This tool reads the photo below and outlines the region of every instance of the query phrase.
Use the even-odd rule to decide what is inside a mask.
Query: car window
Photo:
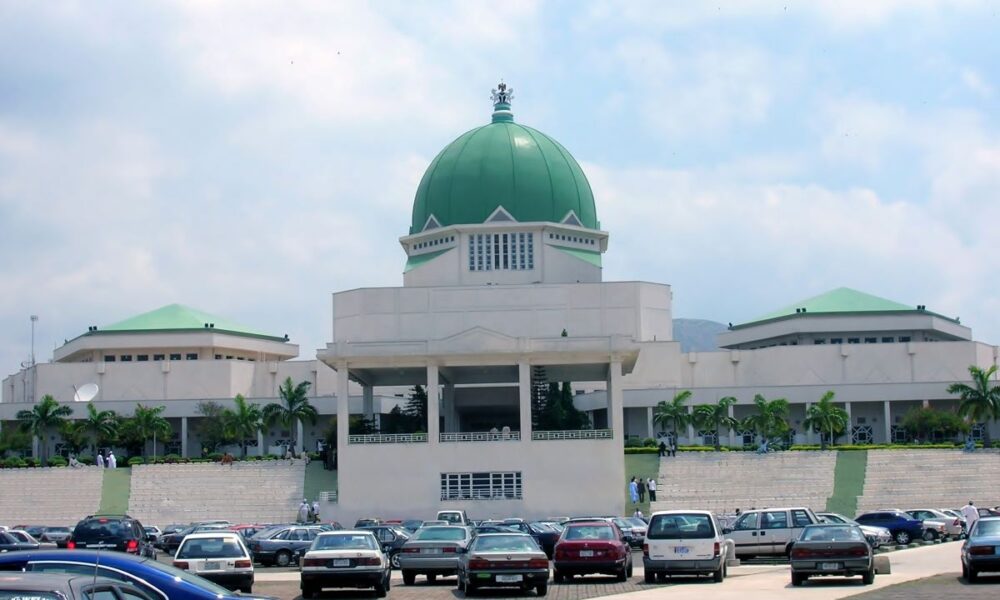
[[[734,530],[754,530],[758,529],[758,513],[748,513],[741,516],[735,525]]]
[[[574,525],[566,528],[563,535],[563,539],[568,540],[612,540],[617,538],[614,531],[610,525]]]
[[[493,535],[477,538],[473,545],[472,552],[536,552],[540,551],[537,545],[531,537],[507,535]]]
[[[769,511],[762,513],[761,529],[779,529],[788,527],[788,516],[786,511]]]
[[[149,596],[148,596],[139,590],[130,586],[120,586],[116,589],[123,600],[150,600]]]
[[[4,590],[0,589],[0,600],[65,600],[62,596],[52,592],[13,590]]]
[[[177,558],[242,558],[246,555],[239,543],[234,538],[215,538],[185,539],[177,553]]]
[[[290,537],[292,530],[283,530],[272,536],[270,539],[280,540],[295,539]]]
[[[974,526],[971,537],[975,538],[996,536],[1000,535],[1000,520],[979,520]]]
[[[117,521],[105,519],[93,519],[95,520],[84,521],[78,524],[73,535],[74,539],[78,541],[86,539],[92,539],[116,537],[121,537],[127,535],[128,529],[121,521]]]
[[[647,529],[647,539],[710,539],[715,537],[714,522],[710,515],[693,513],[695,514],[682,514],[654,515]]]
[[[58,563],[45,562],[47,563],[29,563],[27,570],[33,572],[79,574],[89,576],[95,575],[95,565]],[[120,572],[99,566],[96,570],[96,575],[134,585],[153,597],[158,598],[165,598],[164,593]]]
[[[104,586],[102,587],[94,588],[84,591],[83,596],[84,600],[119,600],[116,596],[113,590],[109,587]]]
[[[367,534],[335,534],[331,535],[320,535],[313,544],[310,550],[373,550],[378,549],[372,536]]]
[[[863,541],[864,537],[858,528],[847,526],[827,526],[825,527],[807,527],[803,532],[799,540],[806,541]]]
[[[388,529],[382,529],[378,531],[378,536],[381,542],[386,543],[390,543],[396,540],[396,536],[392,531]]]
[[[423,541],[461,541],[466,539],[466,528],[447,526],[432,526],[419,529],[413,539]]]
[[[812,524],[812,520],[806,511],[802,510],[793,510],[792,513],[794,527],[804,527],[808,525]]]

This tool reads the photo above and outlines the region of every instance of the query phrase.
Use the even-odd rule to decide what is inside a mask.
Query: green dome
[[[532,128],[514,123],[507,102],[496,102],[493,122],[465,133],[443,149],[428,167],[418,187],[414,200],[410,234],[420,233],[432,214],[441,227],[458,224],[479,224],[485,222],[498,207],[502,207],[518,222],[562,222],[570,211],[574,212],[581,225],[593,229],[599,229],[592,191],[585,175],[577,162],[565,148],[552,138]]]

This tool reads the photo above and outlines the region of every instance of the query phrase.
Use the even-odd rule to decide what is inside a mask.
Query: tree
[[[298,444],[297,435],[297,426],[299,422],[307,421],[314,426],[318,417],[318,413],[307,397],[307,391],[311,384],[307,380],[295,385],[289,376],[279,388],[280,403],[271,403],[265,406],[262,413],[264,421],[269,424],[277,423],[291,432],[292,438],[292,446],[296,448]]]
[[[545,367],[541,366],[532,367],[531,384],[532,426],[533,430],[545,430],[549,428],[542,426],[542,421],[545,417],[545,412],[549,395],[549,385],[547,381],[547,375]]]
[[[428,406],[428,396],[426,390],[420,385],[416,385],[411,389],[409,398],[405,406],[402,411],[410,420],[410,433],[427,431],[429,427],[427,414]]]
[[[9,452],[24,452],[31,449],[31,435],[17,427],[4,427],[0,432],[0,458],[3,458]]]
[[[232,433],[227,420],[227,409],[220,403],[213,401],[202,401],[197,404],[195,410],[202,418],[198,420],[196,427],[203,448],[209,452],[218,452],[222,446],[232,443],[237,439],[235,433]]]
[[[789,410],[789,404],[787,400],[783,399],[766,400],[760,393],[754,396],[755,413],[745,418],[742,423],[743,428],[753,431],[761,436],[766,440],[779,437],[787,432],[789,428],[787,421],[787,417]]]
[[[946,438],[953,438],[956,434],[967,432],[969,428],[968,424],[957,414],[950,412],[921,407],[910,410],[902,419],[902,427],[912,436],[918,439],[931,440],[938,434]]]
[[[803,424],[807,429],[820,433],[821,443],[821,450],[826,450],[828,441],[832,443],[836,437],[846,431],[849,420],[846,410],[833,405],[834,391],[827,391],[818,402],[811,405],[806,412],[806,417]],[[823,438],[823,433],[828,434],[828,438]]]
[[[700,405],[695,407],[693,412],[692,417],[697,426],[702,429],[711,429],[715,431],[715,450],[721,450],[720,435],[720,428],[723,427],[730,429],[737,427],[738,423],[736,419],[729,416],[729,408],[737,402],[736,398],[728,396],[721,398],[715,405]]]
[[[72,454],[79,455],[82,450],[88,445],[89,438],[85,420],[75,421],[67,420],[58,428],[63,442],[64,449]]]
[[[558,411],[561,416],[561,421],[558,425],[558,430],[579,430],[590,429],[592,426],[588,415],[584,412],[577,409],[573,401],[574,396],[570,382],[563,382],[559,390],[557,403],[559,407]]]
[[[99,446],[108,445],[117,435],[119,421],[114,410],[97,410],[93,403],[87,403],[87,415],[83,421],[85,431],[90,436],[92,453],[96,457]]]
[[[684,390],[675,394],[673,398],[670,402],[665,401],[660,401],[656,406],[654,410],[653,421],[662,428],[671,427],[674,443],[678,438],[678,429],[686,426],[691,417],[684,403],[692,396],[691,390]]]
[[[973,423],[987,423],[983,435],[984,447],[990,448],[992,444],[988,426],[989,422],[1000,418],[1000,385],[991,385],[991,379],[996,375],[998,368],[995,364],[985,370],[977,366],[973,365],[968,368],[973,384],[955,383],[948,386],[947,392],[951,394],[958,394],[960,399],[958,414]]]
[[[172,428],[166,418],[161,415],[165,410],[165,406],[149,407],[139,404],[135,409],[132,416],[125,419],[119,430],[123,442],[131,455],[139,454],[145,457],[146,441],[151,440],[155,443],[157,438],[163,440],[169,438],[172,432]],[[138,449],[139,453],[133,452]]]
[[[72,413],[72,408],[61,405],[50,395],[46,394],[33,408],[19,411],[16,415],[17,420],[21,421],[21,430],[27,432],[39,439],[40,458],[43,463],[47,458],[48,434],[50,430],[60,427]]]
[[[242,394],[237,394],[234,399],[235,409],[224,409],[224,421],[226,437],[240,444],[242,459],[247,457],[247,440],[256,437],[263,427],[263,412],[258,404],[248,403]]]

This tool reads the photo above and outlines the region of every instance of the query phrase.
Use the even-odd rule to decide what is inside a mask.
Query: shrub
[[[639,439],[632,437],[628,437],[624,443],[624,447],[629,448],[636,448],[641,447],[641,443]]]
[[[24,462],[23,466],[30,467],[36,467],[38,464],[38,459],[31,457],[27,457],[22,459]]]
[[[179,455],[175,454],[168,454],[163,457],[163,460],[165,463],[172,464],[178,463],[182,461],[182,459]]]
[[[215,462],[221,461],[223,454],[218,452],[213,452],[203,456],[210,461]]]
[[[20,457],[12,456],[3,461],[3,466],[7,468],[22,468],[26,466],[26,461]]]
[[[48,459],[48,466],[53,467],[66,467],[68,464],[68,460],[61,456],[55,456]]]
[[[630,447],[625,447],[624,452],[626,454],[658,454],[658,449],[654,447],[653,448],[645,447],[634,446]]]
[[[655,439],[651,438],[645,438],[642,442],[642,446],[645,447],[657,447],[658,445],[657,441]]]
[[[130,466],[141,465],[145,463],[144,457],[140,457],[135,457],[129,458],[127,464]]]
[[[95,464],[95,459],[90,456],[77,457],[80,463],[86,465],[91,466]]]
[[[269,454],[264,457],[264,460],[277,460],[281,458],[280,456],[273,454]]]

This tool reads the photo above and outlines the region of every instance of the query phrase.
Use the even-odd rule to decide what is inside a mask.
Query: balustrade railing
[[[507,432],[454,432],[440,433],[440,442],[481,442],[504,441],[518,441],[521,439],[519,431],[511,431]]]
[[[394,444],[417,443],[427,443],[427,433],[413,433],[411,434],[380,434],[350,435],[348,438],[348,444]]]
[[[537,441],[562,440],[612,439],[613,435],[612,430],[608,429],[596,429],[592,430],[566,430],[544,431],[532,431],[532,440]]]

